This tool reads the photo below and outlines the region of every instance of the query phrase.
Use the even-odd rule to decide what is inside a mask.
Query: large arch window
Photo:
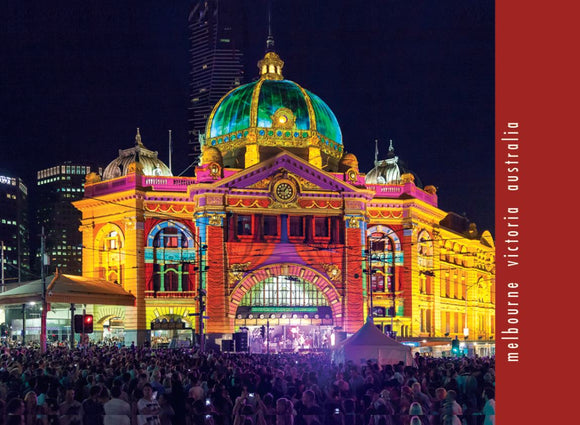
[[[152,292],[155,297],[160,292],[165,294],[175,292],[189,292],[194,291],[194,276],[193,269],[196,260],[193,236],[189,228],[179,222],[167,221],[159,224],[152,229],[147,239],[147,245],[145,255],[145,261],[149,266],[147,290]]]
[[[99,278],[107,280],[111,282],[123,283],[124,245],[124,237],[119,227],[111,224],[102,228],[99,232],[96,238],[96,245],[98,250],[97,273]]]
[[[278,307],[282,306],[286,307],[293,306],[303,307],[310,306],[329,306],[328,301],[319,289],[312,283],[296,277],[283,275],[270,277],[256,284],[245,294],[240,303],[240,306],[261,306]]]
[[[370,249],[370,257],[371,263],[369,268],[372,270],[371,279],[372,292],[392,292],[397,290],[395,279],[396,270],[395,266],[403,266],[403,253],[401,247],[401,241],[397,232],[386,226],[378,225],[372,227],[367,230],[368,246]]]

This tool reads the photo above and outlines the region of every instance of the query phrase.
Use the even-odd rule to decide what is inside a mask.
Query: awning
[[[46,289],[46,303],[62,303],[133,306],[135,305],[135,296],[125,291],[121,285],[101,279],[57,273],[57,274],[45,277]],[[41,279],[19,284],[18,286],[0,294],[0,305],[21,304],[32,302],[42,302],[42,292],[43,284]]]

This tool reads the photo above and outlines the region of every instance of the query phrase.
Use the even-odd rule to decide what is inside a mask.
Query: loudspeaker
[[[248,351],[248,334],[245,332],[236,332],[238,333],[234,333],[234,337],[235,349],[236,352],[244,352]]]
[[[223,339],[221,342],[221,351],[224,352],[230,352],[234,351],[234,340],[228,339]]]

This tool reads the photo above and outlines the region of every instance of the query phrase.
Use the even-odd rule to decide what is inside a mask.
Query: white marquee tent
[[[401,361],[406,365],[411,366],[413,363],[413,358],[410,347],[400,343],[384,334],[369,320],[355,334],[338,344],[334,351],[333,356],[336,363],[345,363],[351,361],[357,365],[364,363],[368,360],[375,360],[379,365],[392,364],[396,364]]]

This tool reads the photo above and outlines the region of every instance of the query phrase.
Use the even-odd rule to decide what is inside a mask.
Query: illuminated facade
[[[87,175],[84,199],[74,203],[82,213],[83,275],[116,281],[137,298],[134,308],[95,307],[95,329],[104,331],[109,320],[123,326],[126,341],[140,343],[168,332],[172,339],[186,338],[198,325],[201,304],[206,334],[227,339],[242,326],[249,329],[253,341],[260,340],[260,326],[268,325],[271,345],[278,348],[323,347],[335,331],[355,333],[372,311],[375,325],[402,338],[449,338],[469,332],[469,339],[491,340],[494,336],[495,286],[494,243],[489,232],[480,234],[460,217],[440,210],[434,186],[421,187],[417,176],[405,169],[390,146],[387,159],[376,158],[373,170],[361,173],[356,156],[345,152],[340,128],[335,116],[323,100],[282,75],[283,61],[271,51],[258,64],[261,79],[232,90],[216,104],[207,122],[201,160],[194,177],[177,177],[148,171],[157,160],[156,153],[145,150],[138,133],[134,148],[123,150],[125,167],[116,175]]]

